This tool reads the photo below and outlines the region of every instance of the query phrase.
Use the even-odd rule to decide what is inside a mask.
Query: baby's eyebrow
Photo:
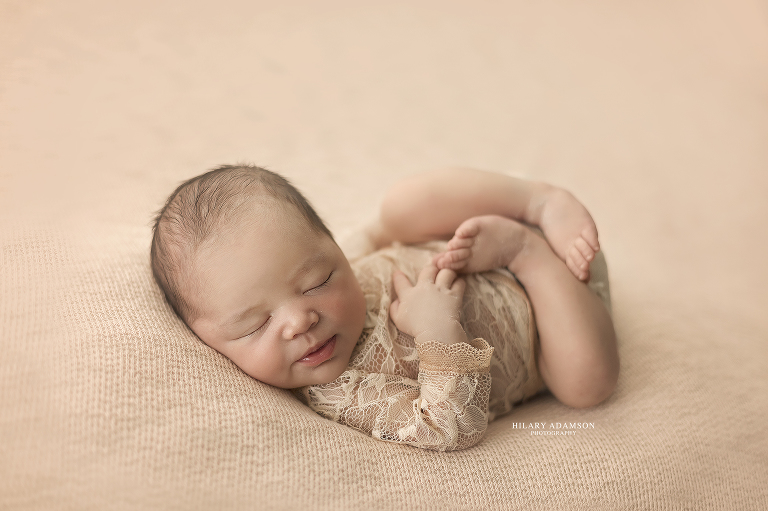
[[[327,255],[323,252],[318,252],[309,257],[295,270],[291,276],[290,280],[294,281],[300,277],[307,273],[319,264],[327,260]]]

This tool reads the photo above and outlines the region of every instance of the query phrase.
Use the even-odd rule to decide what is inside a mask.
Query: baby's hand
[[[466,335],[459,321],[463,295],[465,288],[465,281],[457,277],[454,271],[447,269],[440,270],[431,262],[420,272],[416,285],[412,284],[406,275],[396,270],[392,278],[397,297],[390,305],[390,316],[398,329],[414,337],[417,343],[434,340],[447,344],[467,341]]]

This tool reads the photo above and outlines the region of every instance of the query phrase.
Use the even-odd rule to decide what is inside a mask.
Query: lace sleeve
[[[476,444],[483,437],[488,421],[488,402],[491,385],[489,366],[493,349],[481,338],[467,343],[448,345],[433,341],[418,346],[421,361],[417,380],[401,376],[366,372],[356,369],[348,370],[337,380],[329,384],[303,388],[302,396],[310,407],[322,416],[358,429],[378,439],[443,451],[463,449]]]

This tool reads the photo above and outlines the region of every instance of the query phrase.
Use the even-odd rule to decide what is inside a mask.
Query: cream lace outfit
[[[419,272],[435,253],[443,249],[445,242],[433,242],[416,247],[399,245],[380,250],[352,261],[352,267],[362,287],[367,303],[367,317],[363,332],[351,357],[348,369],[336,380],[327,384],[305,387],[295,390],[300,399],[322,416],[357,429],[379,439],[442,451],[464,449],[481,441],[489,421],[510,411],[514,404],[546,389],[537,369],[536,356],[537,336],[530,303],[524,291],[511,273],[503,269],[467,275],[461,322],[471,342],[446,345],[436,340],[416,346],[412,337],[398,330],[389,317],[389,308],[393,295],[392,275],[394,268],[400,268],[414,283]]]

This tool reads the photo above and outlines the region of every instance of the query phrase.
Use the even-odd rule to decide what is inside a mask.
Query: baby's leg
[[[468,272],[507,267],[524,286],[531,302],[540,340],[538,362],[541,374],[548,387],[561,402],[574,407],[592,406],[602,401],[612,393],[618,376],[619,364],[614,331],[610,316],[603,303],[584,283],[577,280],[561,259],[555,254],[546,241],[518,222],[500,216],[483,216],[469,219],[460,226],[444,252],[435,257],[436,266]]]
[[[563,403],[578,408],[593,406],[603,401],[613,392],[618,378],[619,364],[615,333],[610,315],[601,300],[582,282],[576,279],[571,272],[545,241],[531,232],[526,239],[525,246],[508,266],[524,287],[531,302],[539,335],[540,345],[538,364],[543,379],[552,393]]]
[[[419,243],[430,240],[450,238],[465,219],[481,215],[495,214],[540,227],[555,253],[561,258],[576,277],[586,281],[589,277],[589,263],[599,249],[597,230],[587,209],[569,192],[549,184],[521,179],[502,174],[471,169],[453,167],[422,174],[403,180],[388,191],[381,206],[381,230],[386,242],[395,240],[405,243]]]
[[[534,194],[529,205],[526,221],[541,228],[554,252],[564,261],[571,272],[578,278],[585,281],[589,279],[589,265],[600,248],[596,226],[591,216],[585,207],[568,191],[552,186],[544,185],[538,193]]]
[[[511,197],[526,205],[523,210],[517,211],[517,220],[540,227],[552,249],[578,279],[585,281],[589,279],[589,265],[600,248],[596,225],[586,208],[570,193],[563,189],[548,184],[515,180],[510,179],[509,184],[515,185],[515,189],[524,190],[518,196],[511,193]],[[487,244],[482,238],[487,236],[498,228],[493,225],[485,225],[478,239],[475,232],[478,227],[474,217],[458,226],[449,245],[450,256],[444,259],[446,266],[455,270],[478,271],[477,267],[487,268],[479,261],[473,261],[467,269],[461,266],[476,241]],[[509,243],[508,232],[503,238],[503,243]],[[489,254],[484,254],[482,263],[487,259],[492,259]],[[448,258],[458,258],[449,264]]]

